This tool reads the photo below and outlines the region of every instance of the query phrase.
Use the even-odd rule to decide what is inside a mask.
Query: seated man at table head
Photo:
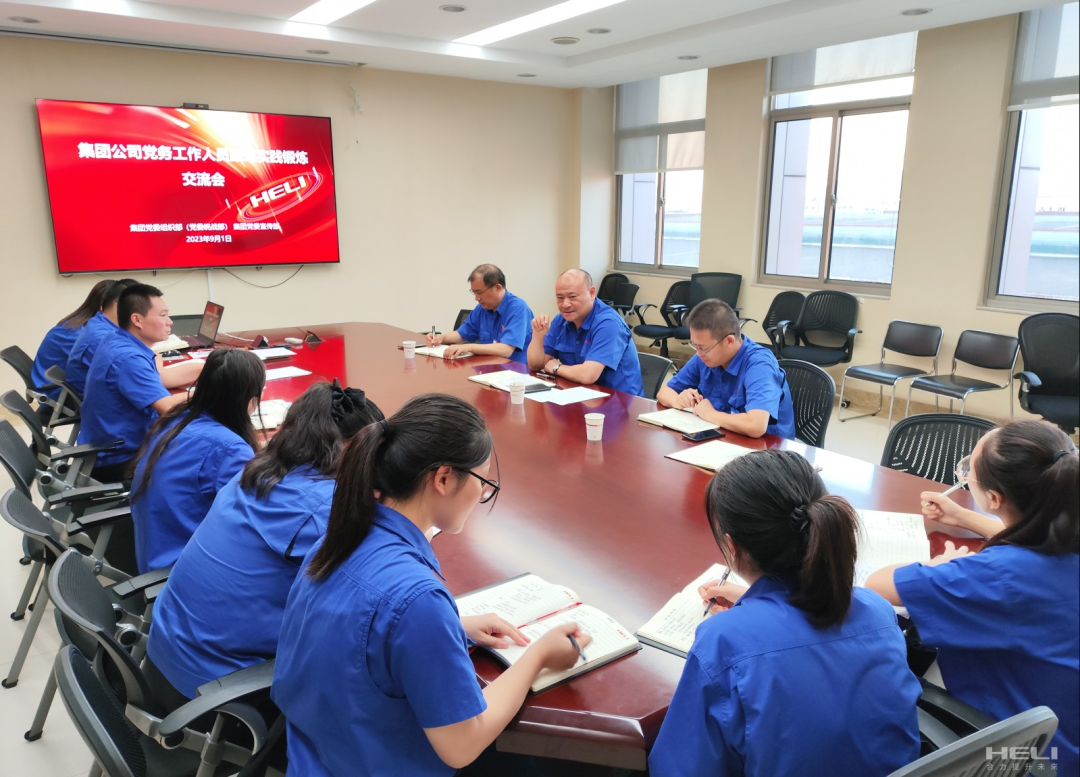
[[[96,313],[79,332],[67,360],[65,369],[66,381],[81,397],[85,392],[85,384],[90,365],[99,345],[106,336],[115,332],[118,327],[117,309],[120,296],[125,289],[138,283],[132,279],[123,279],[116,281],[111,281],[102,297],[101,310]]]
[[[596,384],[607,388],[641,396],[643,389],[639,360],[631,331],[619,314],[596,296],[596,289],[590,274],[582,269],[571,269],[561,274],[556,281],[556,297],[560,315],[551,320],[547,315],[538,315],[532,320],[533,338],[528,350],[528,367],[583,384]]]
[[[718,299],[708,299],[695,306],[687,316],[686,322],[690,332],[690,342],[696,353],[657,394],[657,403],[676,408],[692,408],[695,415],[733,432],[755,438],[768,433],[792,440],[795,436],[794,413],[790,389],[783,371],[771,351],[741,335],[738,318],[730,306]]]
[[[526,363],[526,352],[532,336],[530,325],[533,314],[525,302],[507,289],[505,274],[493,264],[481,264],[470,273],[468,280],[471,292],[477,304],[463,324],[455,331],[443,334],[429,334],[426,341],[429,346],[444,344],[448,346],[446,354],[451,357],[463,353],[500,356],[522,364]]]
[[[755,451],[728,464],[714,475],[706,491],[706,515],[726,565],[750,584],[748,589],[730,583],[705,585],[699,591],[711,615],[699,625],[678,685],[648,761],[652,777],[691,777],[699,775],[799,775],[803,777],[833,777],[837,775],[886,775],[920,757],[920,739],[916,706],[922,687],[907,665],[905,640],[892,607],[874,592],[852,586],[859,516],[845,499],[830,494],[807,460],[793,451]]]
[[[146,284],[137,284],[126,289],[120,295],[117,311],[119,328],[100,343],[88,372],[84,401],[81,409],[82,423],[78,439],[79,444],[121,441],[116,449],[98,454],[93,475],[98,480],[123,480],[129,477],[128,469],[154,419],[188,398],[185,393],[170,394],[169,388],[194,381],[202,370],[203,361],[191,361],[159,372],[158,363],[151,346],[169,336],[171,325],[168,308],[159,289]]]

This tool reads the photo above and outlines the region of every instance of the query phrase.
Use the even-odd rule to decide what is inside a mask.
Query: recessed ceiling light
[[[619,3],[625,0],[565,0],[567,1],[454,40],[455,43],[483,46],[512,37]]]
[[[516,77],[523,78],[532,78],[536,77],[536,74],[530,73],[519,73]]]
[[[305,52],[313,55],[327,55],[331,53],[327,50],[317,49],[310,49]]]
[[[39,20],[31,17],[19,16],[13,16],[8,19],[14,22],[28,24],[36,24],[41,22]]]
[[[589,28],[586,33],[599,35],[611,33],[611,30],[607,28]]]
[[[690,61],[699,59],[699,55],[681,55],[676,58],[679,60]]]
[[[563,36],[551,38],[551,42],[558,45],[572,45],[578,43],[579,39],[575,37]]]
[[[909,16],[918,16],[925,15],[931,13],[932,9],[928,8],[914,8],[901,11],[902,15]]]
[[[346,16],[375,1],[373,0],[320,0],[301,11],[289,19],[289,21],[313,24],[326,25]]]
[[[466,6],[456,5],[439,5],[440,10],[450,13],[460,13],[466,10]]]

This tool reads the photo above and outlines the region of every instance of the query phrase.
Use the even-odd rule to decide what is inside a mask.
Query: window
[[[1080,68],[1078,61],[1078,2],[1022,14],[1010,102],[1009,132],[987,304],[1034,309],[1074,309],[1080,298],[1080,107],[1077,103]]]
[[[673,270],[681,272],[697,269],[699,261],[703,178],[705,110],[707,71],[701,70],[618,86],[616,100],[617,245],[616,250],[616,268],[638,271]]]
[[[915,34],[906,34],[773,58],[773,93],[767,206],[761,279],[791,285],[887,291],[892,278],[908,117],[907,105],[913,84]]]

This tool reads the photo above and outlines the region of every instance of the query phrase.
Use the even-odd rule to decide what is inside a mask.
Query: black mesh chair
[[[861,330],[856,328],[858,313],[858,300],[850,294],[834,291],[815,291],[805,298],[798,317],[795,321],[780,321],[769,335],[779,358],[807,361],[822,367],[851,361],[854,339]]]
[[[1041,416],[1070,434],[1080,425],[1080,316],[1060,313],[1043,313],[1024,318],[1019,327],[1018,336],[1025,370],[1013,376],[1020,381],[1019,399],[1023,410]]]
[[[800,291],[784,291],[776,295],[760,324],[769,342],[759,344],[772,350],[776,353],[777,349],[773,334],[782,321],[793,321],[797,319],[804,303],[805,297]],[[756,319],[746,318],[745,322],[757,322]]]
[[[687,281],[678,281],[670,287],[659,310],[664,321],[662,325],[645,323],[644,315],[647,309],[657,306],[651,303],[640,303],[634,307],[634,311],[640,321],[640,325],[633,327],[633,333],[637,336],[652,340],[651,347],[659,346],[661,356],[667,358],[669,354],[668,347],[668,340],[675,337],[685,315],[689,309],[688,305],[691,282]]]
[[[623,316],[627,316],[634,310],[634,303],[637,294],[640,289],[639,284],[628,283],[621,283],[616,287],[614,300],[610,305]]]
[[[628,283],[629,279],[626,275],[618,273],[608,273],[601,281],[600,285],[597,292],[597,298],[605,302],[606,304],[613,305],[615,301],[617,287],[623,283]]]
[[[18,346],[10,346],[0,350],[0,358],[13,368],[25,385],[25,395],[28,402],[38,402],[43,404],[50,400],[41,393],[48,387],[35,386],[32,377],[33,360]]]
[[[738,297],[741,287],[742,276],[738,274],[717,272],[691,274],[689,297],[687,304],[688,311],[693,309],[699,303],[707,299],[718,299],[728,304],[738,316],[741,310],[738,306]],[[676,331],[675,337],[682,341],[689,341],[690,335],[689,328],[681,324]],[[740,327],[745,323],[745,319],[740,319]]]
[[[0,395],[0,405],[23,423],[31,437],[30,448],[43,466],[53,466],[54,462],[52,455],[63,448],[70,447],[64,442],[58,439],[52,430],[47,429],[43,424],[40,417],[20,393],[14,389]],[[67,423],[73,423],[75,419],[69,419]]]
[[[836,395],[835,382],[825,371],[813,364],[795,360],[779,360],[780,367],[784,370],[792,399],[795,418],[795,440],[817,447],[824,447],[824,442]]]
[[[1015,337],[976,330],[965,330],[961,334],[955,350],[950,375],[937,374],[915,378],[909,387],[908,400],[908,409],[910,409],[912,391],[917,390],[935,394],[935,408],[939,407],[939,398],[943,396],[949,398],[949,408],[951,413],[954,400],[960,400],[960,414],[964,412],[967,397],[972,393],[996,390],[1009,390],[1010,416],[1014,413],[1012,391],[1013,375],[1019,350],[1019,340]],[[1006,371],[1009,381],[1004,385],[956,374],[957,366],[961,362],[981,369]]]
[[[673,369],[674,363],[668,358],[645,352],[638,352],[645,398],[655,400],[658,392],[663,385],[668,372]]]
[[[970,454],[981,437],[996,426],[995,422],[971,416],[942,413],[933,413],[911,416],[899,421],[888,436],[880,462],[881,466],[912,474],[952,486],[955,480],[954,471],[959,460]]]
[[[52,415],[47,424],[49,428],[53,428],[66,419],[75,419],[72,423],[66,424],[71,427],[68,433],[68,443],[74,443],[77,438],[80,426],[80,416],[83,397],[66,381],[66,373],[64,369],[54,365],[45,370],[45,376],[53,386],[59,387],[61,391],[55,402]]]
[[[453,331],[457,331],[464,323],[473,310],[471,309],[461,309],[458,314],[454,322]]]
[[[902,381],[936,373],[938,368],[938,358],[943,332],[941,327],[897,320],[889,323],[878,364],[851,366],[845,370],[840,391],[840,409],[844,408],[844,392],[847,378],[879,384],[879,405],[876,411],[842,418],[838,410],[838,417],[841,422],[869,416],[876,416],[883,408],[883,386],[891,386],[892,392],[890,402],[888,424],[891,429],[897,384]],[[932,366],[927,369],[885,362],[887,351],[914,357],[932,358]]]

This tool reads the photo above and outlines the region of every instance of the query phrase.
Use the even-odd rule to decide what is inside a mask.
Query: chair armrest
[[[246,694],[270,687],[275,668],[275,659],[269,659],[230,673],[202,685],[197,688],[198,699],[226,692],[234,693],[239,692]]]
[[[167,580],[171,572],[172,566],[151,571],[128,579],[110,586],[108,590],[120,599],[125,599],[136,594],[142,593],[149,588]]]
[[[758,320],[750,318],[742,318],[741,321],[745,323],[750,322],[758,323]]]
[[[1015,374],[1014,378],[1021,381],[1021,391],[1026,392],[1033,388],[1038,388],[1042,385],[1041,381],[1035,373],[1028,371],[1022,371]]]
[[[112,497],[125,493],[125,486],[121,483],[110,483],[69,489],[46,497],[46,502],[51,506],[57,506],[67,504],[71,502],[86,501],[99,497]]]
[[[264,718],[255,708],[247,704],[223,699],[217,704],[208,705],[204,703],[204,697],[200,697],[185,704],[164,718],[159,725],[154,738],[166,748],[171,749],[181,746],[185,738],[184,730],[198,718],[208,713],[227,714],[243,723],[252,734],[252,754],[259,752],[266,742],[267,728]]]
[[[101,444],[86,444],[69,447],[50,455],[50,461],[59,461],[71,458],[81,458],[101,452],[115,450],[123,441],[117,440],[109,443]]]
[[[70,521],[67,525],[67,534],[72,535],[77,534],[92,528],[104,526],[131,515],[130,505],[81,516]]]
[[[961,736],[965,736],[992,725],[997,721],[990,716],[966,703],[954,698],[945,690],[921,678],[922,693],[917,701],[917,706],[943,723],[952,731]]]
[[[657,307],[654,303],[636,303],[633,307],[633,312],[637,317],[641,325],[645,326],[644,313],[648,308]]]
[[[916,708],[919,732],[922,738],[930,742],[937,751],[961,738],[946,726],[924,710]]]
[[[274,658],[231,673],[201,686],[197,690],[198,696],[169,715],[161,722],[158,732],[158,739],[175,735],[197,718],[210,712],[216,711],[234,713],[223,707],[246,706],[234,704],[254,694],[268,694],[273,677],[275,663]],[[259,723],[263,725],[263,734],[265,737],[265,723],[259,715]]]

